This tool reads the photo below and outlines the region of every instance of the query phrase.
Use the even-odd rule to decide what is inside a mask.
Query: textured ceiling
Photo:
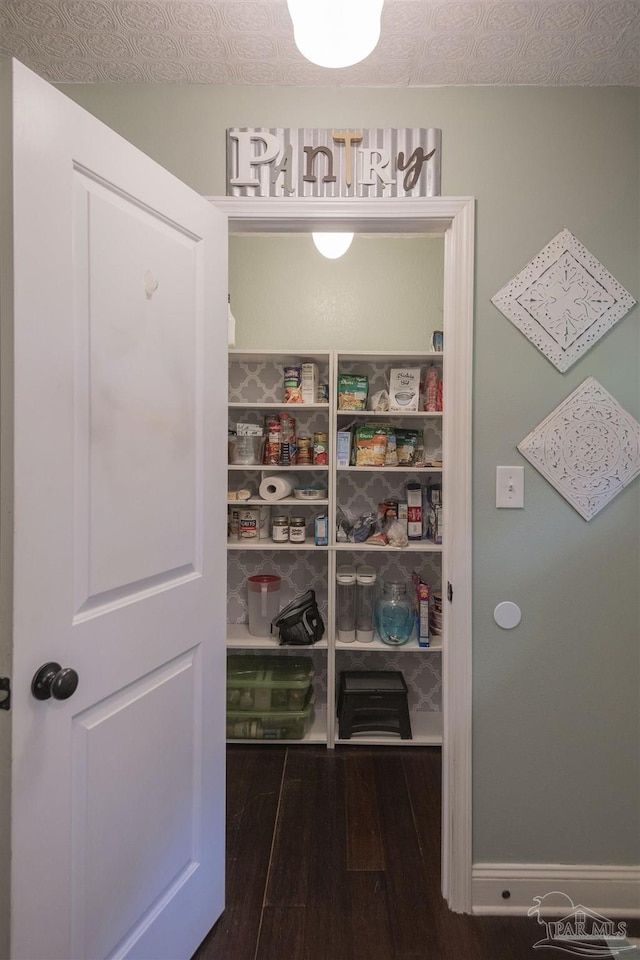
[[[52,82],[125,82],[284,85],[442,86],[447,85],[640,85],[640,0],[385,0],[381,39],[375,52],[361,64],[332,72],[310,65],[296,50],[285,0],[0,0],[0,52],[14,56]]]

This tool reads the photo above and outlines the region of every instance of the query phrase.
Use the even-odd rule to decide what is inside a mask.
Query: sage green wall
[[[429,348],[431,332],[442,327],[443,312],[444,244],[441,238],[415,237],[411,238],[355,237],[348,252],[338,260],[325,259],[316,250],[310,235],[276,236],[237,236],[231,237],[229,286],[233,313],[236,320],[236,346],[243,347],[297,349],[303,351],[328,349],[373,350],[421,350]]]
[[[525,510],[495,510],[495,465],[523,463],[515,445],[589,374],[595,376],[635,416],[640,419],[638,307],[563,376],[490,304],[490,297],[563,228],[569,228],[637,299],[639,295],[639,90],[619,88],[566,88],[328,89],[118,86],[67,86],[65,91],[204,195],[225,193],[225,128],[236,125],[322,127],[441,127],[443,132],[442,194],[477,198],[474,436],[474,853],[475,861],[628,864],[640,862],[638,806],[640,745],[639,684],[640,481],[633,484],[588,525],[531,466],[525,465]],[[500,631],[491,617],[496,602],[509,599],[523,607],[522,624],[513,631]]]

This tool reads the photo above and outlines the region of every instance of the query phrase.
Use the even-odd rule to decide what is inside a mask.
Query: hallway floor
[[[450,913],[440,895],[440,804],[441,756],[439,748],[359,748],[288,747],[259,744],[230,746],[227,751],[227,908],[192,960],[523,960],[541,955],[532,945],[544,935],[534,918],[474,917]]]

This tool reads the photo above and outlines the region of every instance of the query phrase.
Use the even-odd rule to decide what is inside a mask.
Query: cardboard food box
[[[418,483],[409,483],[406,487],[406,492],[408,523],[408,540],[421,540],[423,535],[422,522],[422,486]]]
[[[420,385],[420,367],[404,367],[402,368],[392,368],[390,372],[389,397],[389,411],[402,412],[418,411],[419,407]]]
[[[430,643],[429,620],[429,610],[430,588],[428,584],[414,571],[412,578],[415,590],[416,606],[416,630],[419,647],[429,647]]]
[[[318,385],[318,365],[314,362],[303,362],[301,365],[301,395],[303,403],[313,403],[317,402]]]
[[[326,515],[321,515],[316,517],[314,523],[314,537],[316,546],[328,546],[328,519]]]
[[[339,430],[337,433],[337,441],[336,464],[339,467],[347,467],[350,463],[352,436],[351,430]]]

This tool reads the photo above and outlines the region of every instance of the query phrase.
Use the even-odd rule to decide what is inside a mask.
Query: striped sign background
[[[235,127],[227,130],[227,195],[240,196],[349,197],[431,197],[440,195],[441,145],[441,130],[433,128],[425,129],[377,129],[363,130],[354,128],[328,129],[292,128]],[[259,186],[234,186],[231,181],[237,178],[238,166],[238,145],[231,135],[238,132],[269,133],[281,140],[282,148],[278,156],[273,162],[253,165],[252,172],[259,181]],[[385,170],[385,177],[393,182],[385,184],[376,175],[374,184],[359,183],[363,177],[363,158],[360,150],[375,148],[389,156],[389,163]],[[306,166],[305,147],[328,147],[333,153],[333,171],[337,181],[325,183],[321,178],[327,169],[325,157],[319,156],[315,163],[316,183],[303,180]],[[433,158],[424,162],[419,178],[411,190],[405,189],[405,175],[411,171],[397,170],[398,153],[403,153],[405,164],[419,146],[427,154],[434,150]],[[362,141],[351,146],[353,181],[349,187],[346,182],[346,152],[344,143],[333,142],[333,134],[345,131],[362,135]],[[272,172],[282,159],[284,148],[291,144],[291,194],[284,189],[284,173],[273,179]],[[264,143],[252,144],[252,155],[258,155],[264,151]]]

